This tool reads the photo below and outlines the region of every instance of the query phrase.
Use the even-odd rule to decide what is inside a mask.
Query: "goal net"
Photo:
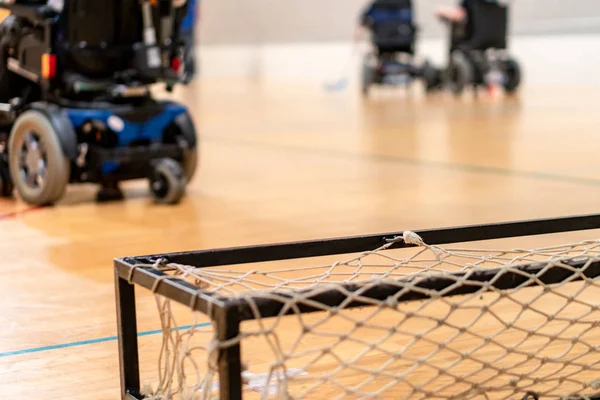
[[[538,399],[589,399],[600,393],[600,357],[597,351],[600,341],[600,240],[544,248],[503,250],[429,246],[415,234],[408,231],[399,239],[418,246],[409,249],[389,250],[394,241],[382,247],[335,262],[307,264],[305,259],[283,263],[207,268],[157,262],[153,267],[186,280],[199,289],[199,293],[217,303],[238,304],[248,312],[236,337],[221,341],[205,315],[193,312],[156,294],[162,327],[162,337],[157,378],[144,389],[148,399],[209,399],[220,398],[218,364],[221,351],[239,345],[242,366],[242,391],[245,399]]]

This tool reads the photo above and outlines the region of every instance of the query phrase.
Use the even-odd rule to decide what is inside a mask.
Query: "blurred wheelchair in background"
[[[418,29],[414,21],[413,0],[375,0],[363,14],[361,20],[361,25],[371,32],[372,43],[377,53],[367,55],[364,61],[362,79],[362,93],[367,96],[372,85],[384,85],[407,86],[416,79],[422,79],[427,92],[440,88],[442,82],[441,77],[441,72],[426,59],[421,65],[415,61],[415,48]]]
[[[506,93],[511,94],[517,91],[521,83],[521,69],[517,61],[511,57],[507,50],[507,42],[509,11],[509,6],[497,0],[464,0],[462,6],[465,12],[465,18],[456,20],[440,15],[441,20],[449,24],[450,41],[449,52],[449,61],[445,74],[445,80],[454,94],[460,95],[468,85],[474,88],[497,86],[502,87]]]

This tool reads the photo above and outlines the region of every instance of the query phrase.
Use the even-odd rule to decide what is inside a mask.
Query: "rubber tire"
[[[362,95],[366,98],[369,94],[370,87],[374,84],[375,80],[375,69],[370,64],[370,60],[368,56],[364,61],[363,65],[362,78]]]
[[[441,80],[440,76],[441,74],[438,68],[437,68],[430,63],[429,62],[425,62],[422,69],[422,76],[424,81],[426,93],[430,93],[436,90],[440,87]]]
[[[12,180],[21,198],[30,205],[41,206],[51,205],[61,199],[65,192],[70,178],[70,163],[64,154],[56,131],[46,116],[38,111],[30,110],[18,117],[14,125],[9,138],[9,168]],[[24,135],[32,130],[38,136],[46,151],[47,163],[47,172],[46,181],[42,188],[30,188],[21,178],[19,164],[19,159]]]
[[[448,82],[451,90],[455,96],[460,96],[463,92],[466,86],[473,84],[474,73],[473,66],[464,53],[460,51],[457,51],[452,54],[448,75]]]
[[[198,165],[198,147],[196,144],[196,147],[184,150],[183,161],[183,165],[182,165],[184,173],[186,179],[186,183],[190,183],[194,177],[196,173]]]
[[[150,188],[155,202],[159,204],[178,204],[185,192],[186,183],[186,179],[184,171],[181,165],[177,161],[167,158],[156,161],[150,182]],[[160,177],[166,181],[167,187],[167,191],[164,193],[157,192],[158,189],[154,187],[155,180]]]
[[[520,67],[516,60],[510,58],[505,61],[503,66],[506,79],[504,85],[504,89],[507,94],[514,94],[520,86],[522,75]]]
[[[178,130],[181,138],[187,142],[188,148],[184,149],[183,156],[182,165],[187,182],[190,183],[194,177],[197,171],[198,162],[199,158],[198,153],[199,143],[196,131],[191,116],[188,114],[186,119],[175,119],[174,123]],[[190,144],[193,139],[194,144]]]

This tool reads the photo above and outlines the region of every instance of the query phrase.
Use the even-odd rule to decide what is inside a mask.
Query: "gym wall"
[[[350,40],[360,11],[368,2],[364,0],[201,0],[202,4],[201,40],[203,44],[238,44],[308,42],[337,42]],[[600,0],[512,0],[512,33],[517,34],[547,34],[600,33]],[[433,18],[433,10],[439,5],[457,4],[457,0],[415,0],[416,10],[422,37],[429,38],[442,37],[444,27]]]

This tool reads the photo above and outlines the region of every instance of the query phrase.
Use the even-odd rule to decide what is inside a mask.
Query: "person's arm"
[[[460,6],[452,7],[438,7],[435,12],[438,17],[439,18],[453,22],[461,22],[465,20],[467,15],[466,10],[466,2],[467,1],[463,0]]]
[[[64,7],[64,0],[49,0],[47,4],[49,7],[58,13],[61,13]]]
[[[370,27],[371,23],[371,17],[374,6],[372,2],[362,13],[359,19],[359,23],[356,28],[354,36],[354,40],[357,41],[361,40],[364,36],[366,29]]]

